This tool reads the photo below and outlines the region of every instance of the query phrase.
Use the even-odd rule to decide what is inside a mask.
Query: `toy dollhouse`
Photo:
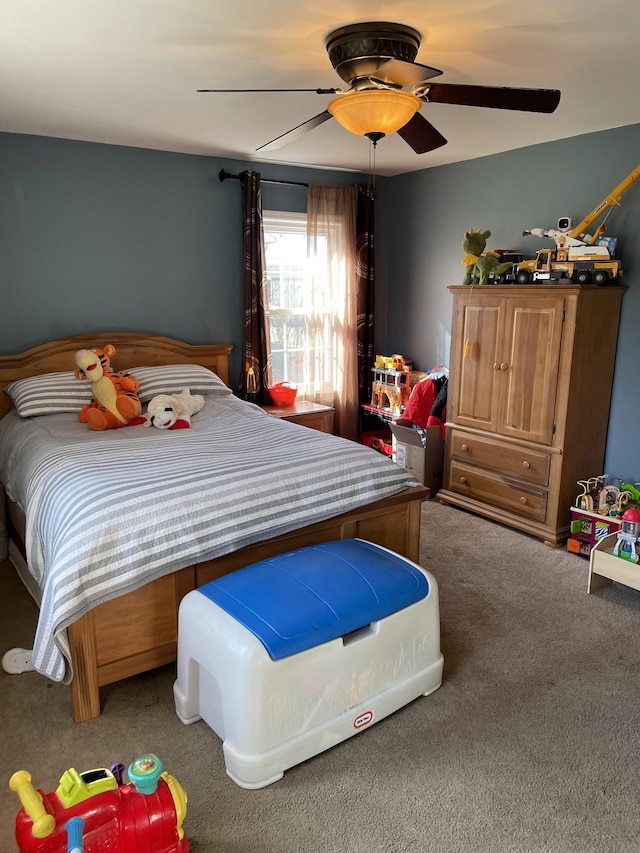
[[[389,357],[377,356],[375,364],[372,369],[373,375],[371,407],[381,410],[388,410],[394,415],[400,415],[409,397],[411,390],[410,383],[411,371],[406,368],[402,356],[396,355]]]

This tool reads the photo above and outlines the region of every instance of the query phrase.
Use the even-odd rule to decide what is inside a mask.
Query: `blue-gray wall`
[[[555,228],[558,217],[568,214],[577,224],[640,163],[640,124],[520,149],[500,154],[391,178],[388,190],[390,259],[387,349],[410,354],[422,370],[448,361],[452,298],[446,286],[462,283],[464,272],[461,243],[465,232],[471,228],[492,230],[487,248],[519,248],[531,257],[539,247],[552,245],[551,241],[522,236],[522,230],[533,227]],[[622,281],[630,287],[623,299],[605,465],[606,473],[640,482],[640,380],[638,375],[640,332],[640,179],[629,189],[607,223],[607,233],[619,237],[617,256],[622,259],[626,271]],[[589,423],[583,426],[588,435]]]
[[[242,335],[242,244],[241,189],[238,180],[219,181],[220,169],[236,174],[248,168],[257,168],[265,179],[332,184],[366,183],[367,176],[347,172],[287,168],[230,160],[48,138],[0,133],[0,353],[9,354],[58,337],[87,332],[143,330],[196,343],[233,343],[232,382],[239,376]],[[264,183],[262,200],[266,209],[306,211],[305,187]],[[383,276],[381,309],[385,306]],[[387,325],[384,313],[379,325]]]
[[[0,353],[12,353],[54,338],[83,332],[139,329],[181,338],[193,343],[226,342],[234,344],[233,377],[238,375],[242,325],[242,251],[240,186],[237,181],[218,182],[220,168],[236,173],[253,166],[247,162],[10,134],[0,134]],[[640,124],[390,178],[377,178],[377,242],[376,351],[411,355],[421,369],[448,362],[451,298],[446,285],[462,282],[461,241],[465,229],[488,228],[494,233],[488,247],[519,247],[532,255],[541,242],[520,236],[524,227],[553,227],[559,215],[568,214],[579,220],[640,162]],[[640,481],[640,454],[637,441],[640,401],[636,356],[640,315],[640,248],[635,240],[640,224],[640,181],[625,196],[610,220],[609,233],[619,236],[619,254],[628,269],[616,365],[606,463],[607,472]],[[344,184],[367,180],[352,173],[254,164],[264,178]],[[264,184],[264,208],[305,210],[304,188]]]

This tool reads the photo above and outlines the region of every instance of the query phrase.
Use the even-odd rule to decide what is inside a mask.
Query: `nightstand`
[[[295,401],[291,406],[266,405],[261,408],[272,416],[296,423],[327,433],[333,433],[333,419],[334,411],[332,407],[308,401]]]

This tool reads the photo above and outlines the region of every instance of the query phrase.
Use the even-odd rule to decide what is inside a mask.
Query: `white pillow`
[[[187,388],[191,393],[205,396],[213,394],[232,394],[232,392],[215,373],[201,365],[187,364],[173,364],[160,366],[145,366],[133,368],[126,371],[136,377],[140,384],[138,395],[142,403],[147,402],[154,397],[161,394],[174,395]]]
[[[23,417],[28,417],[69,412],[80,412],[83,406],[90,403],[92,396],[90,383],[76,378],[73,371],[38,375],[11,382],[4,390],[10,396],[19,415]]]

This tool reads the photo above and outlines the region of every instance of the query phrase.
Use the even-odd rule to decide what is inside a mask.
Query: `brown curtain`
[[[375,361],[374,346],[375,275],[374,230],[374,200],[372,191],[366,186],[359,186],[356,216],[356,244],[357,336],[358,386],[359,404],[367,404],[371,401],[372,369]]]
[[[243,361],[238,387],[238,395],[244,398],[247,394],[247,374],[252,367],[256,385],[256,402],[261,405],[270,402],[267,390],[268,350],[265,318],[264,295],[266,291],[266,278],[263,231],[261,182],[260,173],[248,170],[240,174],[243,197],[243,251],[244,297]]]

